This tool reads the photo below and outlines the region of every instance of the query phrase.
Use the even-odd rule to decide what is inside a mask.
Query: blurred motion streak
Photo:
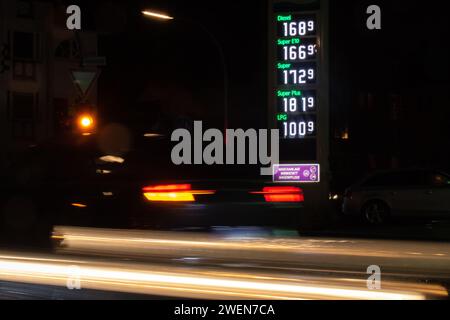
[[[125,162],[125,159],[124,159],[120,157],[109,155],[108,155],[100,158],[101,161],[109,163],[117,163],[121,164]]]
[[[447,291],[438,285],[414,284],[384,281],[382,290],[371,291],[365,288],[365,280],[352,280],[341,278],[331,278],[327,279],[290,277],[235,270],[225,272],[210,268],[206,269],[190,267],[186,268],[163,265],[141,264],[129,262],[119,262],[115,263],[81,258],[67,260],[63,258],[53,259],[48,256],[35,255],[22,257],[12,254],[0,254],[0,280],[12,282],[59,286],[65,286],[70,269],[74,265],[79,266],[81,285],[81,289],[88,289],[145,294],[153,296],[166,296],[192,298],[227,299],[383,299],[401,300],[406,299],[424,299],[431,296],[435,298],[442,298],[447,296]]]
[[[173,20],[174,18],[166,14],[154,12],[149,10],[145,10],[141,12],[143,15],[159,19],[166,20]]]
[[[305,263],[327,267],[344,267],[355,264],[361,271],[361,266],[372,265],[374,261],[385,268],[390,267],[396,267],[401,272],[423,272],[429,274],[433,273],[440,276],[450,278],[450,244],[446,243],[381,240],[365,240],[313,238],[267,238],[234,236],[230,235],[224,236],[200,233],[102,229],[56,226],[53,234],[64,237],[57,251],[67,253],[92,253],[98,255],[138,256],[187,257],[193,257],[253,262],[271,261],[279,265],[286,263],[292,264],[299,263]]]
[[[79,203],[73,203],[71,204],[73,207],[82,208],[87,208],[87,205]]]

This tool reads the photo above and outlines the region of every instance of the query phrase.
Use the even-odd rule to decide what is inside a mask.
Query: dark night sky
[[[114,67],[104,71],[123,74],[124,78],[116,79],[115,82],[127,80],[129,86],[127,97],[136,97],[146,88],[164,88],[173,93],[179,93],[182,98],[175,103],[192,105],[197,119],[210,120],[212,125],[217,125],[222,122],[223,98],[223,72],[218,51],[209,37],[196,23],[192,23],[188,20],[198,21],[216,37],[224,51],[228,74],[230,116],[235,127],[260,127],[266,124],[266,32],[266,8],[261,1],[247,1],[242,4],[237,3],[218,6],[216,2],[196,1],[171,1],[166,4],[147,2],[130,7],[129,21],[126,34],[112,37],[104,43],[101,54],[106,54]],[[172,22],[164,22],[148,20],[139,15],[139,8],[155,8],[181,18]],[[108,77],[104,72],[102,81]],[[147,91],[146,97],[152,94]]]
[[[392,156],[399,158],[402,166],[434,166],[449,168],[450,158],[449,149],[450,121],[450,45],[446,39],[450,39],[450,21],[446,2],[442,1],[433,2],[433,6],[425,7],[422,3],[407,1],[355,1],[345,1],[346,7],[339,1],[333,1],[331,59],[331,98],[332,123],[337,126],[348,123],[350,130],[352,152],[368,153],[376,155],[384,155],[384,162],[388,162]],[[382,30],[377,32],[367,31],[364,27],[364,11],[368,4],[377,3],[382,9]],[[393,115],[395,109],[397,114],[395,121]]]
[[[331,132],[349,126],[351,138],[346,147],[350,153],[384,154],[388,158],[393,155],[409,160],[408,165],[442,165],[450,161],[449,147],[450,125],[450,49],[447,41],[450,37],[448,12],[445,1],[434,2],[426,11],[423,4],[402,0],[391,1],[341,0],[331,2],[330,30]],[[101,53],[108,56],[109,64],[101,76],[101,103],[109,110],[120,109],[129,115],[131,109],[148,108],[148,100],[153,100],[153,109],[158,106],[184,113],[198,120],[204,120],[214,126],[220,126],[222,118],[223,76],[217,50],[202,30],[191,24],[179,21],[166,23],[143,19],[139,13],[141,8],[153,8],[168,12],[174,16],[199,21],[215,35],[224,49],[229,75],[230,127],[265,127],[267,119],[267,24],[266,0],[229,1],[153,1],[127,2],[126,9],[128,18],[125,32],[101,39]],[[369,4],[378,4],[382,9],[382,31],[368,31],[365,25],[367,15],[365,11]],[[392,121],[393,99],[397,102],[401,118],[396,122]],[[137,106],[144,91],[144,106]]]

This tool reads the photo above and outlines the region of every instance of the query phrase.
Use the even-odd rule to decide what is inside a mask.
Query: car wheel
[[[362,216],[365,222],[371,225],[380,225],[386,223],[390,215],[390,209],[388,205],[382,201],[371,201],[364,206],[362,210]]]

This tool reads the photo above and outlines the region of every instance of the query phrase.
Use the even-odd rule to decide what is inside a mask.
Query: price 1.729
[[[294,85],[311,84],[315,84],[317,75],[316,74],[316,69],[312,67],[307,67],[305,68],[297,68],[281,70],[279,77],[279,81],[284,85]]]

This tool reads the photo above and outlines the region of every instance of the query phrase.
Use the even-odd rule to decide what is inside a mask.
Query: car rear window
[[[401,172],[385,173],[376,175],[368,179],[362,186],[369,187],[396,187],[400,186],[404,187],[415,186],[419,186],[426,185],[426,173],[422,171],[409,171],[405,172]]]

